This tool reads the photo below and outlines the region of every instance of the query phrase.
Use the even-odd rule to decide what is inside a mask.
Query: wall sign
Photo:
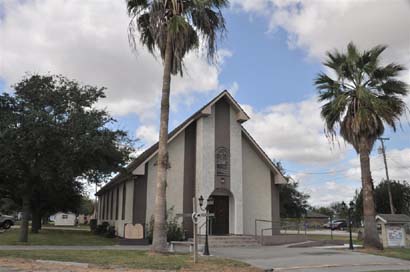
[[[399,226],[394,226],[388,225],[386,226],[387,230],[387,238],[388,246],[391,247],[404,247],[405,245],[405,235],[404,230],[403,228]]]
[[[215,154],[216,172],[216,176],[229,176],[230,170],[230,157],[228,148],[224,147],[219,147],[218,149],[217,147]]]

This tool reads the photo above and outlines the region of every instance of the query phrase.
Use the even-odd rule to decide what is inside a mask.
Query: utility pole
[[[391,214],[395,214],[395,210],[394,208],[392,194],[391,189],[389,176],[387,163],[386,154],[385,150],[384,141],[389,140],[390,140],[389,138],[385,138],[379,137],[378,139],[380,140],[381,144],[381,152],[383,155],[384,162],[386,175],[387,186],[388,190],[389,202],[390,206]]]

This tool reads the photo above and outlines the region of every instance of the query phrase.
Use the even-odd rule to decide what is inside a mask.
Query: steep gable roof
[[[224,98],[235,109],[237,114],[236,116],[239,123],[243,123],[250,119],[250,118],[238,103],[226,89],[218,95],[174,129],[168,134],[168,144],[192,123],[202,117],[210,115],[212,107],[215,103]],[[138,171],[140,166],[144,165],[149,160],[157,154],[158,150],[158,142],[147,149],[129,164],[123,171],[118,174],[109,182],[98,191],[95,195],[99,195],[121,182],[129,179],[139,174]],[[278,184],[282,184],[286,183],[286,180],[277,168],[262,149],[250,135],[242,125],[243,134],[255,147],[258,152],[272,170],[277,173],[280,178],[276,183]]]

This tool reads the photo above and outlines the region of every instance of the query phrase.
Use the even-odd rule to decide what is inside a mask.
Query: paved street
[[[223,257],[231,258],[246,262],[254,266],[266,269],[274,269],[274,271],[286,271],[311,272],[318,271],[322,272],[327,271],[332,272],[361,271],[410,269],[410,261],[406,261],[397,259],[371,255],[345,250],[324,249],[314,248],[288,248],[285,246],[271,246],[269,247],[245,248],[218,248],[211,249],[211,254]]]

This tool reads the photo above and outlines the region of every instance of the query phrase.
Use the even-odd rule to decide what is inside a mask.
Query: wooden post
[[[198,255],[198,247],[197,230],[197,224],[196,219],[193,218],[193,231],[194,249],[194,263],[197,263]],[[197,198],[193,197],[193,211],[196,215],[197,211],[197,204],[196,199]]]

